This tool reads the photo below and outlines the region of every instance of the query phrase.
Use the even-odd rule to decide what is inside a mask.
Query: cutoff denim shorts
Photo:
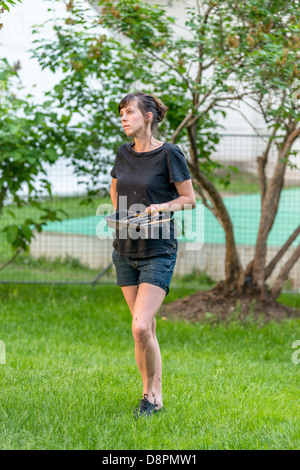
[[[143,259],[133,259],[120,256],[119,252],[115,248],[112,253],[112,259],[116,268],[117,280],[117,285],[120,286],[139,285],[144,282],[158,286],[162,288],[166,291],[166,295],[168,295],[171,281],[177,257],[177,253],[169,254],[162,254],[158,256],[150,257]]]

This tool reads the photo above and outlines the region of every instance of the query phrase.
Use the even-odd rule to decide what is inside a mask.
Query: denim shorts
[[[120,286],[139,285],[144,282],[158,286],[162,288],[166,291],[166,295],[168,295],[171,281],[177,257],[177,253],[169,254],[162,254],[158,256],[150,257],[143,259],[133,259],[120,256],[119,252],[114,248],[112,255],[112,259],[116,268],[117,280],[117,285]]]

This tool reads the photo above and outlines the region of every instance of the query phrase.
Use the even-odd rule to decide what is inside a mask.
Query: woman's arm
[[[176,199],[172,201],[168,202],[169,207],[172,207],[172,205],[180,205],[182,210],[184,209],[184,205],[191,205],[192,210],[196,205],[196,200],[193,187],[192,185],[192,181],[191,179],[180,182],[174,182],[174,184],[176,188],[179,195],[180,196]]]
[[[179,197],[171,201],[165,203],[157,204],[152,204],[146,208],[145,212],[150,212],[157,209],[169,209],[173,212],[174,211],[178,211],[186,209],[193,209],[196,205],[196,200],[192,183],[191,179],[180,182],[174,182],[178,193]],[[191,207],[183,207],[187,205]]]
[[[114,207],[115,211],[117,210],[117,199],[118,195],[117,190],[117,180],[116,178],[112,178],[112,181],[110,189],[110,195],[113,207]]]

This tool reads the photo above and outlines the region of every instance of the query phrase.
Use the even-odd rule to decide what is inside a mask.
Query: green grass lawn
[[[0,288],[0,339],[6,345],[6,363],[0,366],[0,449],[127,449],[173,450],[220,449],[300,449],[299,416],[299,365],[292,363],[292,342],[300,338],[300,320],[291,320],[259,326],[251,322],[222,324],[174,322],[158,317],[157,332],[163,359],[163,383],[165,412],[150,419],[134,420],[132,412],[142,394],[142,384],[135,362],[130,313],[119,287],[102,285],[92,288],[88,286],[2,286]],[[192,289],[172,288],[165,302],[187,295]],[[281,298],[288,304],[300,307],[299,297],[285,294]]]

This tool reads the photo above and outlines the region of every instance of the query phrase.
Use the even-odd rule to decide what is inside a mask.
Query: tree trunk
[[[187,128],[190,142],[190,147],[191,159],[190,164],[192,173],[195,179],[208,194],[209,199],[213,205],[219,221],[224,229],[226,241],[225,260],[225,270],[226,284],[231,287],[236,288],[239,292],[243,288],[244,282],[244,271],[241,264],[235,241],[233,227],[230,217],[221,196],[213,184],[204,174],[199,168],[195,134],[196,132],[196,124]]]
[[[274,172],[264,196],[262,206],[260,223],[256,245],[255,253],[252,268],[252,273],[253,283],[259,288],[261,299],[265,298],[266,292],[266,287],[265,280],[266,276],[265,269],[267,249],[267,239],[274,222],[278,209],[279,201],[281,193],[283,187],[284,177],[286,167],[289,153],[294,141],[299,134],[299,129],[293,128],[286,137],[279,151],[276,166]]]

